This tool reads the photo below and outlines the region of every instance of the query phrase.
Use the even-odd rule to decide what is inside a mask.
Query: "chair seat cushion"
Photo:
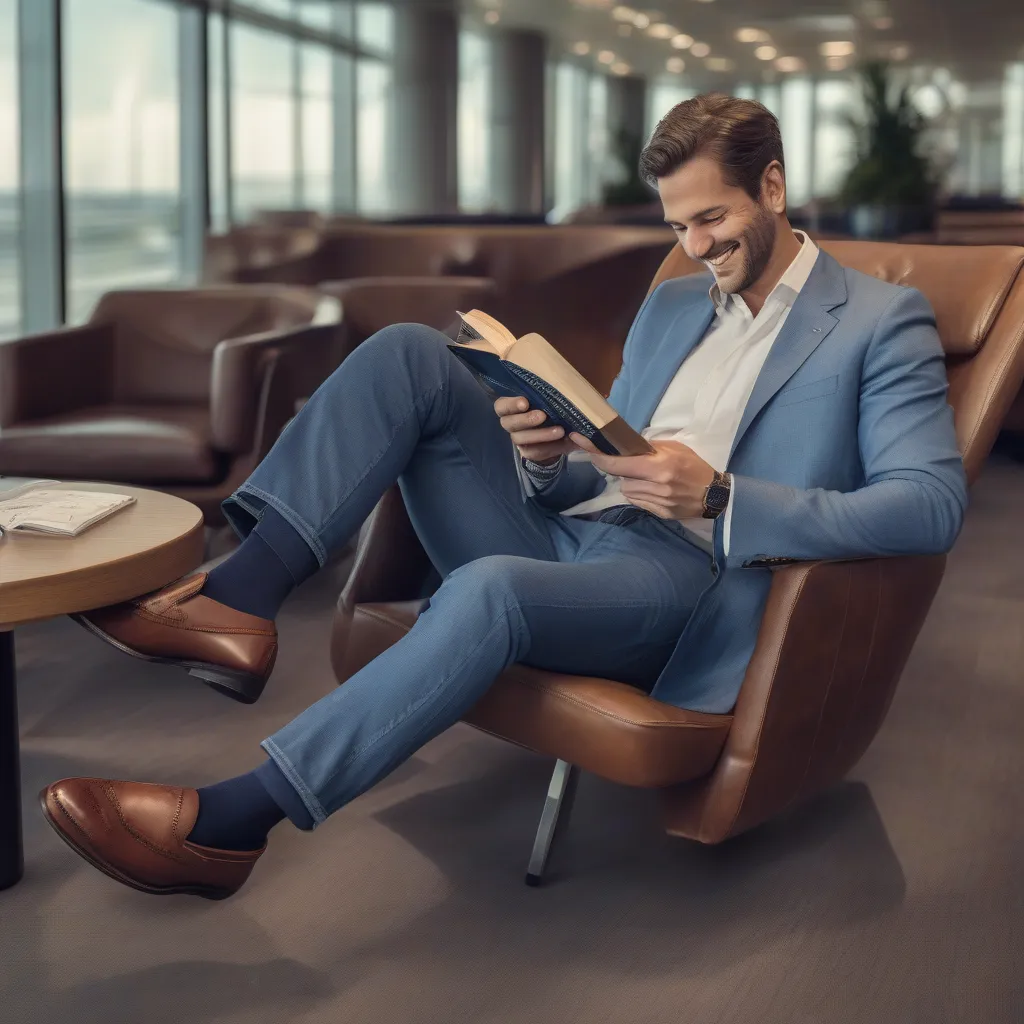
[[[75,479],[91,479],[128,483],[215,482],[223,473],[222,461],[210,445],[210,415],[206,406],[112,405],[80,409],[75,412],[17,424],[0,431],[0,474]]]
[[[684,710],[655,700],[636,688],[610,680],[551,672],[516,664],[509,667],[465,718],[470,725],[540,753],[560,758],[600,776],[625,785],[641,787],[664,787],[701,777],[712,770],[724,746],[733,718],[728,715],[712,715]],[[372,660],[408,632],[426,603],[422,601],[356,604],[344,652],[345,677]]]

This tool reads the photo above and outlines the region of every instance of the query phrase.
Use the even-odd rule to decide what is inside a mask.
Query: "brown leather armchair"
[[[839,780],[856,763],[879,729],[945,568],[942,555],[796,564],[776,570],[755,650],[732,715],[700,714],[665,705],[620,682],[551,673],[519,665],[510,666],[465,719],[475,727],[558,760],[526,877],[534,885],[540,880],[555,831],[582,768],[624,785],[659,789],[666,832],[713,845],[753,827]],[[958,439],[970,481],[976,478],[1024,374],[1024,248],[969,249],[828,241],[822,246],[842,263],[887,280],[917,287],[931,299],[945,350]],[[396,488],[380,502],[362,536],[354,569],[338,604],[331,656],[338,681],[343,681],[410,629],[436,579],[409,521]],[[671,251],[653,283],[693,269],[681,250]]]
[[[340,361],[337,303],[311,290],[278,286],[112,292],[102,297],[87,325],[0,342],[0,474],[142,484],[182,496],[200,506],[209,525],[223,523],[220,504],[267,452],[301,399],[308,396]]]

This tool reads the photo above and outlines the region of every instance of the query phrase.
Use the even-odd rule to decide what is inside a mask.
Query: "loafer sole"
[[[104,631],[83,614],[72,614],[71,618],[96,636],[123,653],[147,662],[172,665],[187,670],[189,674],[201,680],[215,690],[241,703],[252,704],[258,700],[266,685],[266,677],[227,668],[206,662],[146,654],[130,647]]]
[[[190,895],[217,901],[230,897],[239,890],[213,886],[195,885],[163,886],[152,886],[133,878],[100,859],[92,852],[74,840],[71,836],[53,817],[46,798],[47,790],[43,789],[38,796],[44,817],[53,830],[65,844],[96,869],[108,877],[135,890],[152,895]]]

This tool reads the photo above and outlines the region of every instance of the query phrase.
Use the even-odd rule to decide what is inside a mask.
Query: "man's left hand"
[[[573,432],[571,439],[581,449],[591,453],[594,466],[603,472],[622,478],[622,493],[630,503],[661,518],[681,520],[700,517],[703,512],[705,491],[714,479],[714,470],[689,447],[676,441],[652,441],[656,453],[636,456],[609,456],[602,453],[587,439]]]

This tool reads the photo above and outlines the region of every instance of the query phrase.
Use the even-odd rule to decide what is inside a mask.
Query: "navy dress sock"
[[[251,851],[261,849],[266,843],[269,831],[286,817],[285,812],[272,797],[254,771],[241,776],[199,789],[199,813],[195,824],[188,837],[189,842],[215,849],[238,851]]]
[[[275,619],[283,603],[293,589],[318,570],[319,563],[313,551],[287,521],[268,505],[263,510],[259,523],[231,556],[210,571],[202,592],[204,596],[242,612],[270,620]]]

